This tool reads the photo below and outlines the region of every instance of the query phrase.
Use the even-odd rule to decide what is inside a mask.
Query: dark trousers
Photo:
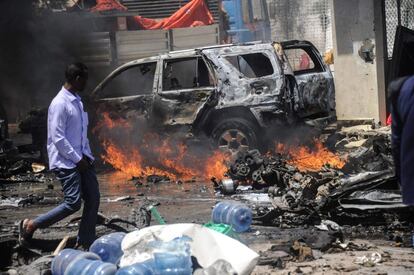
[[[84,202],[84,206],[78,234],[78,243],[84,245],[89,245],[96,239],[96,229],[97,215],[99,207],[100,199],[99,187],[95,171],[92,167],[81,173],[76,169],[62,169],[56,170],[56,174],[62,185],[64,195],[64,199],[63,203],[46,213],[40,216],[34,220],[35,225],[40,228],[45,228],[57,222],[78,211],[81,207],[81,198]]]

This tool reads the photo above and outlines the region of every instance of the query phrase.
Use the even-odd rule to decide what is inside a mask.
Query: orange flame
[[[200,158],[193,152],[182,142],[173,140],[170,138],[163,139],[158,135],[154,133],[148,133],[143,136],[142,141],[139,146],[127,140],[132,137],[131,133],[132,129],[131,124],[122,119],[113,120],[107,113],[102,113],[102,119],[96,128],[104,150],[104,152],[101,156],[104,162],[109,164],[118,171],[130,177],[135,176],[146,176],[155,174],[162,176],[166,176],[173,180],[188,180],[196,178],[201,179],[210,179],[211,177],[222,178],[227,170],[227,163],[231,157],[220,151],[209,152],[208,154]],[[122,145],[118,143],[114,139],[106,136],[103,132],[110,130],[122,136]]]
[[[126,120],[122,118],[119,118],[115,120],[110,117],[109,113],[105,112],[101,112],[101,119],[92,130],[94,134],[98,132],[102,129],[104,128],[108,129],[112,129],[116,127],[120,127],[128,129],[132,128],[131,124]]]
[[[221,151],[215,151],[212,156],[209,157],[206,161],[206,163],[204,171],[204,175],[206,175],[206,178],[210,179],[213,177],[220,179],[227,171],[227,166],[225,165],[229,160],[229,155]]]
[[[306,146],[297,146],[299,147],[288,146],[288,147],[280,143],[276,144],[276,152],[280,153],[284,153],[289,154],[291,158],[288,162],[289,164],[298,168],[298,170],[303,172],[308,171],[320,171],[324,165],[328,165],[333,168],[341,168],[345,165],[345,161],[343,160],[337,155],[330,151],[318,140],[314,140],[314,148],[310,148]]]

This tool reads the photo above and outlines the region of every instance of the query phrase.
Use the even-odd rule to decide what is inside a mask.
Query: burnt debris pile
[[[27,182],[47,182],[51,178],[50,173],[47,173],[46,132],[47,109],[32,109],[25,119],[19,124],[19,132],[14,134],[16,136],[13,140],[9,137],[8,130],[9,125],[5,121],[0,119],[0,183]],[[31,140],[29,137],[27,134],[30,134]]]
[[[307,224],[319,224],[324,220],[332,220],[340,224],[361,224],[378,225],[390,223],[396,220],[403,221],[411,221],[411,209],[403,205],[397,182],[394,175],[392,158],[390,146],[390,129],[386,127],[374,129],[369,126],[363,125],[345,128],[328,137],[325,141],[346,163],[340,168],[336,168],[326,164],[316,171],[296,168],[293,158],[287,154],[269,153],[264,155],[256,150],[240,153],[230,166],[227,174],[229,178],[215,183],[216,189],[224,195],[230,195],[245,201],[254,209],[256,220],[261,223],[285,227],[292,227]]]

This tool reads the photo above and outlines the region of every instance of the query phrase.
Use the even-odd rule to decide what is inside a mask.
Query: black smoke
[[[67,63],[79,61],[79,57],[75,49],[81,41],[84,33],[96,30],[93,20],[86,20],[84,14],[88,12],[70,12],[53,10],[51,6],[39,6],[40,0],[0,0],[0,33],[1,37],[0,50],[0,102],[5,108],[9,118],[9,122],[13,122],[24,117],[33,107],[47,107],[51,100],[60,89],[64,81],[64,70]],[[48,1],[58,6],[56,1]]]

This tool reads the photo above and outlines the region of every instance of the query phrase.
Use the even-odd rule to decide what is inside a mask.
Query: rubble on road
[[[240,153],[230,166],[227,175],[230,177],[219,182],[213,180],[216,191],[226,195],[236,194],[232,196],[247,201],[255,213],[255,219],[263,224],[289,227],[307,224],[320,224],[322,220],[330,219],[340,224],[385,224],[392,219],[407,221],[412,221],[412,210],[402,203],[401,195],[394,174],[390,143],[390,127],[385,127],[374,129],[368,125],[345,127],[326,139],[326,143],[334,144],[334,150],[339,157],[347,160],[343,168],[335,168],[325,164],[319,171],[302,171],[293,165],[288,154],[274,153],[263,154],[255,150]],[[251,186],[253,190],[242,192],[240,186]],[[259,194],[254,195],[250,192],[262,193],[259,200]]]
[[[295,165],[295,160],[287,151],[263,153],[255,150],[242,153],[229,166],[226,179],[213,179],[216,198],[212,192],[209,199],[228,199],[245,202],[252,210],[255,224],[250,231],[235,239],[249,245],[263,239],[272,245],[268,250],[260,251],[256,267],[289,270],[310,270],[313,263],[335,253],[359,253],[349,257],[353,265],[332,267],[326,270],[355,270],[379,265],[377,251],[384,260],[385,254],[374,246],[361,245],[345,239],[364,236],[386,238],[398,247],[411,245],[411,240],[407,237],[412,219],[412,210],[401,203],[401,197],[394,176],[390,147],[389,128],[374,129],[370,126],[345,127],[331,135],[319,139],[334,155],[345,162],[341,167],[327,164],[318,169],[306,169]],[[78,218],[74,218],[65,225],[58,225],[38,232],[33,244],[34,248],[27,249],[18,245],[14,226],[3,227],[0,242],[7,250],[9,256],[1,266],[19,272],[30,270],[43,271],[50,269],[50,254],[65,236],[68,240],[67,247],[74,247]],[[99,216],[98,236],[114,231],[127,232],[144,228],[149,231],[152,215],[159,224],[166,223],[156,208],[160,204],[144,197],[138,198],[130,193],[121,192],[101,201],[111,207],[117,204],[130,207],[127,216]],[[29,159],[18,159],[9,163],[0,178],[5,183],[28,181],[46,185],[50,176],[43,165]],[[177,192],[189,192],[188,185],[192,183],[155,174],[148,174],[130,178],[125,180],[143,196],[145,190],[172,189]],[[53,194],[53,185],[41,194],[0,196],[0,209],[19,209],[58,203],[58,198],[49,195],[48,190]],[[195,270],[196,274],[206,274],[212,270],[226,270],[230,272],[240,267],[232,261],[206,262],[204,268]],[[203,185],[199,185],[195,190],[212,191]],[[175,220],[160,210],[168,222]],[[202,191],[195,191],[197,196],[203,197]],[[13,184],[3,184],[6,188]],[[125,188],[121,184],[115,188]],[[292,269],[292,263],[297,265]]]

